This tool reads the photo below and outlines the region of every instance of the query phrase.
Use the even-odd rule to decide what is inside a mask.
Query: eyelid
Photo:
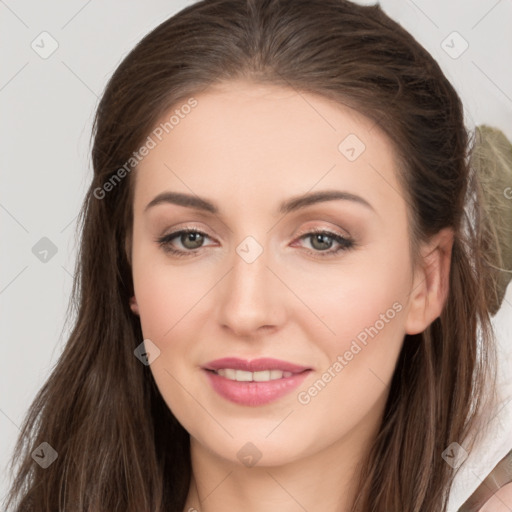
[[[346,239],[348,240],[352,239],[351,235],[346,231],[337,229],[338,228],[313,226],[314,227],[307,227],[300,230],[298,235],[295,236],[299,237],[305,234],[314,233],[331,233]]]
[[[348,231],[337,228],[313,226],[314,227],[306,227],[301,229],[295,236],[297,238],[301,236],[312,232],[316,232],[320,233],[327,232],[335,234],[346,239],[352,239],[352,237]],[[207,230],[191,225],[185,225],[176,228],[172,228],[168,234],[163,234],[160,238],[173,234],[175,235],[182,231],[195,231],[207,236],[212,239],[216,239],[209,234]]]
[[[212,240],[216,239],[208,233],[207,230],[202,229],[195,226],[189,226],[185,225],[185,226],[180,227],[170,230],[169,233],[164,234],[156,238],[157,241],[166,238],[176,238],[184,232],[193,232],[198,233]],[[190,250],[186,251],[191,253],[194,251]]]
[[[171,226],[167,226],[162,229],[160,237],[169,236],[167,235],[175,234],[182,231],[193,231],[200,232],[206,234],[211,237],[209,234],[209,230],[199,226],[191,224],[176,224]]]

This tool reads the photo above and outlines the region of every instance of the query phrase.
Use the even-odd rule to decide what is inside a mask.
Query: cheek
[[[134,258],[133,273],[135,292],[139,308],[141,325],[144,336],[151,339],[164,340],[168,338],[171,331],[189,315],[193,315],[195,307],[208,292],[215,281],[214,276],[207,273],[203,270],[192,272],[179,265],[168,264],[162,256],[149,255],[145,256],[141,254],[139,258]],[[139,260],[146,264],[138,264]]]
[[[349,279],[340,280],[340,290],[323,296],[324,311],[323,320],[335,334],[328,333],[318,336],[318,321],[316,338],[311,328],[310,335],[325,356],[314,378],[298,391],[297,400],[301,413],[305,419],[309,417],[329,418],[318,426],[317,436],[325,440],[334,440],[353,429],[368,416],[376,418],[382,413],[388,389],[404,339],[403,327],[405,312],[404,302],[406,281],[402,274],[392,274],[381,272],[368,272]],[[317,297],[317,307],[323,299]]]
[[[299,402],[311,410],[330,410],[329,414],[343,425],[351,418],[360,418],[369,411],[377,411],[376,406],[390,381],[404,340],[407,296],[410,291],[409,282],[410,278],[408,252],[404,247],[395,252],[388,247],[380,251],[373,251],[371,261],[361,261],[330,279],[328,291],[312,284],[308,287],[311,309],[319,311],[321,320],[329,329],[325,328],[317,321],[308,323],[309,337],[319,346],[326,357],[321,362],[318,378],[313,385],[303,387]],[[341,409],[333,408],[336,403],[344,405]]]
[[[177,283],[173,282],[172,286],[164,274],[158,270],[155,266],[151,267],[147,267],[138,271],[134,268],[134,282],[142,330],[145,338],[155,339],[159,339],[173,326],[175,314],[179,308],[179,302],[177,294]]]
[[[396,338],[402,333],[405,320],[405,313],[411,275],[407,270],[409,263],[406,249],[394,253],[385,250],[372,252],[370,257],[353,258],[350,265],[340,266],[338,270],[323,270],[323,275],[303,275],[300,294],[307,299],[307,303],[311,310],[315,312],[324,325],[323,326],[309,314],[310,324],[315,323],[316,335],[320,334],[330,354],[342,352],[349,349],[352,340],[357,339],[363,343],[373,336]]]
[[[396,288],[396,283],[382,281],[380,288],[376,289],[374,280],[366,278],[359,280],[358,285],[345,287],[334,299],[330,299],[323,316],[324,321],[333,333],[328,332],[320,337],[313,338],[327,357],[319,369],[321,373],[327,372],[325,379],[334,384],[328,384],[329,390],[319,401],[324,403],[326,407],[342,395],[347,407],[353,407],[355,412],[360,410],[361,406],[369,408],[391,378],[404,338],[404,329],[405,307]]]

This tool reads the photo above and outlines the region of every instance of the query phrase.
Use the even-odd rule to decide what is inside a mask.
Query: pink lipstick
[[[289,393],[300,385],[310,372],[311,368],[272,358],[262,358],[249,361],[231,357],[213,360],[202,367],[214,390],[225,399],[241,405],[254,406],[262,405],[272,402]]]

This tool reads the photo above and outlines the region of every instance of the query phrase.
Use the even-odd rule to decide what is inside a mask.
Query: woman
[[[484,192],[467,159],[470,147],[460,99],[431,56],[378,6],[362,7],[343,1],[266,1],[210,0],[191,5],[156,28],[123,60],[108,84],[96,113],[93,154],[94,176],[82,209],[82,240],[75,292],[78,306],[76,325],[55,370],[32,406],[16,451],[23,454],[11,496],[21,502],[16,510],[145,511],[289,510],[443,512],[454,474],[485,427],[484,405],[493,404],[493,339],[490,317],[502,298],[495,269],[504,267],[497,234],[482,209]]]

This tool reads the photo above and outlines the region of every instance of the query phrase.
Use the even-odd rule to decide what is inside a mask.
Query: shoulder
[[[477,512],[510,512],[512,509],[512,482],[511,482],[497,490],[485,504]]]
[[[458,512],[508,512],[512,511],[512,449],[494,468],[486,478],[482,481],[480,485],[466,501],[461,507]]]

